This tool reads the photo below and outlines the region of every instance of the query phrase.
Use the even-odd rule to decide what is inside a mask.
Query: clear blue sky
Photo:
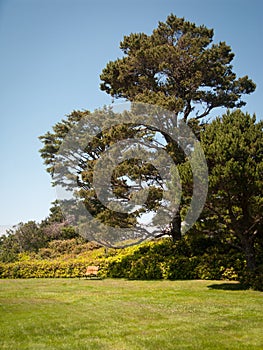
[[[246,98],[247,106],[243,109],[252,113],[256,112],[258,119],[262,118],[261,106],[263,94],[263,0],[122,0],[0,0],[0,152],[1,160],[0,183],[0,225],[15,224],[32,220],[40,221],[48,216],[51,201],[55,200],[55,192],[51,185],[50,176],[46,173],[38,151],[41,146],[38,136],[43,134],[74,109],[86,109],[93,110],[111,102],[111,98],[99,89],[99,76],[108,61],[121,56],[119,44],[123,36],[135,32],[144,32],[149,34],[157,25],[159,20],[163,21],[171,13],[215,30],[215,41],[226,41],[232,48],[236,56],[234,62],[234,70],[240,76],[248,74],[257,84],[257,92]]]

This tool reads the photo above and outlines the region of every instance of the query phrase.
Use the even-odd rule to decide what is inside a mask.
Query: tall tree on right
[[[215,119],[205,130],[201,135],[201,140],[203,148],[205,152],[209,170],[209,191],[202,222],[203,228],[208,228],[212,234],[221,234],[223,239],[239,248],[244,252],[246,258],[248,271],[254,271],[257,266],[257,249],[262,256],[263,244],[263,184],[262,180],[263,168],[263,121],[256,122],[256,116],[251,116],[242,112],[240,109],[233,112],[228,112],[221,118]]]
[[[124,56],[114,61],[110,61],[103,70],[100,77],[102,81],[101,89],[115,98],[123,98],[132,102],[140,102],[158,105],[172,112],[174,116],[174,126],[180,118],[186,123],[195,127],[195,131],[198,132],[198,122],[208,116],[212,110],[218,107],[235,108],[241,108],[245,103],[242,99],[242,95],[252,93],[256,87],[252,80],[246,76],[238,78],[234,72],[231,63],[235,55],[225,42],[213,43],[213,30],[187,21],[183,18],[179,18],[172,14],[167,17],[166,22],[159,22],[158,27],[149,35],[142,33],[133,33],[123,39],[120,46]],[[185,156],[176,143],[169,136],[164,134],[167,145],[166,149],[177,165],[185,162]],[[171,230],[171,234],[174,239],[180,238],[182,221],[180,209],[174,219]]]

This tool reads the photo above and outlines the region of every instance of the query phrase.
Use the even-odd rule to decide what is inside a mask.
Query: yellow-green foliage
[[[66,260],[64,256],[64,259],[44,260],[37,260],[35,259],[18,261],[13,263],[0,263],[0,278],[70,278],[81,277],[85,276],[86,269],[90,265],[98,265],[101,267],[101,271],[99,271],[99,275],[103,275],[103,261],[100,261],[100,259],[94,259],[82,257],[70,259]]]
[[[7,263],[0,262],[0,278],[69,278],[80,277],[84,276],[88,265],[103,265],[101,261],[105,256],[105,249],[92,242],[87,243],[79,242],[75,239],[71,239],[69,240],[55,240],[50,242],[47,247],[39,250],[38,254],[34,253],[22,253],[18,255],[18,261]]]
[[[70,260],[68,261],[53,260],[53,261],[44,260],[40,261],[36,260],[29,261],[21,261],[13,263],[5,264],[1,263],[0,268],[1,278],[42,278],[65,277],[63,278],[72,277],[80,277],[84,275],[87,264],[85,261]]]
[[[76,239],[60,241],[51,241],[47,248],[40,249],[38,253],[23,253],[18,256],[19,260],[11,263],[0,263],[0,278],[48,278],[52,277],[61,278],[67,278],[80,277],[84,276],[88,265],[96,265],[100,266],[100,276],[105,277],[149,280],[150,279],[222,279],[237,280],[240,272],[244,266],[244,260],[236,253],[232,254],[219,253],[214,246],[210,247],[202,242],[197,245],[186,238],[174,244],[168,239],[147,242],[122,249],[107,249],[90,242],[86,243],[81,242],[76,244]],[[199,254],[193,255],[193,248],[190,244],[195,244],[198,248]]]
[[[91,242],[82,242],[75,238],[71,239],[65,240],[53,240],[49,242],[46,248],[40,248],[36,257],[36,258],[41,259],[55,259],[57,258],[62,259],[66,259],[82,256],[86,257],[91,258],[91,255],[94,259],[98,255],[102,255],[105,250],[95,243]]]
[[[108,277],[118,278],[141,279],[171,279],[175,280],[180,279],[220,279],[237,280],[240,272],[244,269],[245,262],[237,252],[233,253],[220,252],[212,246],[205,246],[202,241],[199,245],[199,254],[193,255],[193,250],[191,246],[193,242],[189,242],[186,238],[174,244],[168,239],[164,239],[157,241],[153,241],[119,251],[116,255],[105,259],[104,275]],[[204,246],[203,251],[200,245]],[[194,241],[195,246],[198,243]]]

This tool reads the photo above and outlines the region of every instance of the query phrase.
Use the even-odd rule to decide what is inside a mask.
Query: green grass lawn
[[[18,350],[29,349],[35,350],[50,349],[133,350],[149,349],[153,350],[198,349],[263,349],[263,293],[240,289],[238,284],[210,281],[131,281],[121,280],[34,279],[30,280],[0,280],[0,349]]]

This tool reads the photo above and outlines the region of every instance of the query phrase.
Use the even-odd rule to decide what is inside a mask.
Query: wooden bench
[[[85,277],[88,278],[94,278],[94,277],[98,278],[99,266],[88,266],[86,271],[85,273]]]

